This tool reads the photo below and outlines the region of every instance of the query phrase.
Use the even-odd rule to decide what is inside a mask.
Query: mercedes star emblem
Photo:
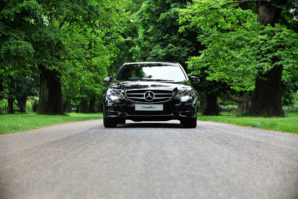
[[[148,91],[144,93],[144,97],[146,101],[153,101],[154,97],[154,93],[152,91]]]

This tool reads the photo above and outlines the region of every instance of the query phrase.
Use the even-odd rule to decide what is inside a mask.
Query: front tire
[[[197,124],[197,119],[196,117],[194,118],[186,118],[181,120],[181,124],[183,128],[196,128]]]
[[[104,118],[103,121],[104,127],[107,128],[113,128],[117,126],[117,122],[116,122],[115,118]]]

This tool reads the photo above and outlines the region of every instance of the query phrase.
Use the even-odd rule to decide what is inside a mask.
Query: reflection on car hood
[[[179,90],[190,88],[190,86],[188,82],[169,82],[151,81],[125,81],[121,82],[115,82],[111,84],[111,88],[124,89],[124,90],[131,89],[158,89],[173,90],[176,88]]]

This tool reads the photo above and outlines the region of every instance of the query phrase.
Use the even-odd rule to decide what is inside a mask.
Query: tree
[[[136,41],[138,37],[138,33],[140,25],[137,19],[138,19],[137,14],[139,9],[144,2],[141,0],[127,0],[123,5],[123,9],[120,16],[118,16],[118,20],[119,24],[117,28],[118,29],[113,31],[118,33],[116,36],[114,33],[114,39],[115,47],[119,50],[113,60],[113,64],[109,68],[109,75],[114,76],[121,65],[126,62],[131,62],[135,61],[135,51],[137,43]]]
[[[264,115],[283,116],[284,114],[282,108],[282,75],[285,65],[280,61],[284,58],[282,56],[287,56],[288,53],[281,56],[273,54],[272,52],[273,56],[269,58],[271,63],[272,68],[265,73],[258,74],[255,85],[255,92],[250,112],[251,114],[260,115]],[[284,5],[286,1],[271,1],[267,2],[258,2],[258,22],[263,25],[267,26],[269,25],[274,27],[280,18],[281,12],[280,6]],[[275,48],[272,50],[279,51],[283,51],[285,47],[289,47],[291,49],[285,42],[279,40],[281,45],[274,45]],[[291,56],[291,59],[296,60],[298,55],[297,51],[298,37],[293,34],[290,38],[297,40],[293,43],[296,50],[294,49],[292,50],[296,51],[296,58]],[[278,26],[276,30],[278,32]],[[296,63],[295,63],[297,68],[297,61]]]
[[[193,54],[203,47],[201,45],[196,38],[196,32],[191,30],[187,32],[179,33],[179,25],[178,21],[180,8],[185,8],[189,0],[179,1],[156,0],[152,1],[148,1],[144,2],[137,15],[137,18],[140,25],[139,33],[139,37],[137,41],[137,45],[135,49],[135,59],[142,61],[146,60],[149,61],[168,61],[181,63],[185,68],[185,62],[188,56]]]
[[[137,21],[140,25],[139,32],[139,36],[136,42],[136,46],[133,50],[136,60],[141,61],[162,61],[179,62],[188,71],[192,69],[186,67],[186,62],[189,56],[194,56],[199,50],[203,50],[204,46],[197,39],[197,28],[193,27],[186,30],[188,31],[179,32],[180,25],[178,21],[179,17],[179,8],[185,8],[190,1],[186,0],[182,1],[153,0],[155,1],[145,1],[137,14]],[[218,83],[206,80],[204,75],[202,73],[200,77],[202,80],[200,84],[196,87],[199,91],[202,110],[204,114],[216,115],[219,111],[217,103],[217,99],[218,91],[222,88]],[[202,105],[206,103],[206,106]]]
[[[0,44],[1,56],[1,79],[8,79],[8,74],[15,78],[17,74],[35,74],[40,74],[40,99],[38,113],[45,114],[61,114],[64,112],[63,107],[63,98],[66,104],[76,97],[68,98],[70,94],[66,92],[70,90],[72,94],[77,97],[81,93],[81,97],[86,95],[94,101],[95,96],[98,96],[102,90],[100,83],[103,76],[107,75],[107,70],[116,54],[117,50],[112,39],[116,34],[113,33],[117,26],[117,18],[121,2],[116,0],[110,1],[99,0],[97,1],[87,0],[72,2],[62,0],[56,1],[37,0],[27,1],[14,0],[8,1],[4,0],[1,4]],[[73,87],[69,89],[71,84]]]
[[[64,33],[68,37],[65,37],[64,41],[69,47],[69,57],[66,62],[69,66],[62,79],[64,104],[78,106],[78,112],[94,112],[96,103],[102,103],[102,94],[105,88],[102,79],[114,70],[120,61],[124,59],[129,46],[124,46],[124,50],[121,45],[125,39],[122,33],[128,20],[128,17],[124,6],[125,2],[112,1],[101,6],[104,8],[108,6],[108,9],[101,10],[101,14],[105,12],[107,19],[99,18],[97,24],[93,24],[84,23],[84,27],[79,25],[75,26],[71,25],[67,26],[63,29]]]
[[[19,73],[23,74],[35,72],[38,67],[42,73],[41,78],[41,82],[43,85],[41,91],[41,104],[43,108],[45,103],[44,97],[50,96],[53,101],[53,107],[59,107],[56,102],[60,100],[59,96],[53,96],[50,91],[44,93],[44,89],[52,85],[56,78],[49,74],[47,76],[44,72],[49,70],[45,67],[52,65],[57,66],[57,55],[61,48],[61,42],[57,33],[49,26],[49,22],[45,11],[38,1],[23,1],[13,0],[11,1],[3,1],[1,5],[2,6],[1,13],[2,30],[1,39],[3,42],[1,46],[1,65],[4,69],[5,78],[18,76],[14,75]],[[61,113],[61,111],[57,109],[48,108],[47,111]],[[50,77],[54,80],[50,82],[45,81],[45,77]],[[59,86],[54,89],[59,91]]]
[[[44,17],[48,20],[47,29],[54,31],[57,37],[52,40],[46,45],[52,47],[44,49],[54,49],[54,51],[46,52],[44,60],[48,60],[47,59],[49,54],[51,60],[47,61],[52,64],[48,65],[43,62],[38,65],[41,72],[41,88],[40,101],[38,111],[38,113],[56,113],[60,114],[64,112],[62,101],[62,84],[61,80],[64,74],[68,73],[69,70],[73,71],[74,67],[69,63],[69,59],[80,61],[79,53],[72,56],[72,52],[79,52],[85,46],[80,46],[81,43],[75,43],[76,39],[71,42],[69,37],[70,35],[68,31],[74,31],[76,34],[78,27],[84,34],[87,28],[83,26],[94,26],[99,25],[97,20],[99,17],[99,3],[92,1],[73,2],[63,1],[40,1],[40,3],[47,12]],[[74,45],[79,50],[70,50]],[[81,36],[78,33],[74,38]],[[41,43],[39,39],[37,43]],[[38,52],[42,52],[41,48]]]
[[[35,51],[29,37],[34,29],[34,24],[42,21],[41,16],[41,9],[35,1],[27,1],[23,2],[17,1],[2,1],[0,5],[1,10],[0,17],[1,20],[0,25],[0,50],[1,54],[0,59],[0,79],[2,79],[2,90],[1,94],[2,98],[6,98],[8,101],[8,112],[13,114],[13,104],[16,98],[21,112],[25,112],[25,107],[27,96],[37,92],[34,91],[37,81],[34,68],[34,55]]]
[[[202,70],[207,71],[208,75],[207,79],[217,81],[222,81],[226,83],[233,89],[237,91],[250,91],[254,90],[255,94],[252,100],[251,114],[264,115],[282,115],[280,87],[281,81],[281,71],[283,71],[283,77],[297,77],[297,38],[297,34],[283,26],[276,24],[274,27],[261,25],[258,21],[258,15],[249,10],[242,10],[237,3],[228,0],[202,1],[198,1],[181,11],[180,19],[182,23],[190,22],[181,29],[193,26],[200,28],[203,33],[199,38],[202,43],[206,45],[206,49],[202,51],[200,56],[192,57],[189,62],[190,67],[196,70],[197,75]],[[267,82],[266,85],[271,82],[272,88],[266,87],[262,82]]]
[[[3,88],[1,92],[0,90],[0,95],[4,98],[8,100],[8,112],[10,113],[14,113],[13,104],[16,100],[16,105],[18,106],[19,110],[19,112],[24,113],[26,112],[26,103],[28,96],[34,96],[38,94],[38,82],[35,80],[39,79],[31,73],[23,74],[19,73],[15,73],[12,77],[12,75],[6,76],[2,82],[2,86]]]

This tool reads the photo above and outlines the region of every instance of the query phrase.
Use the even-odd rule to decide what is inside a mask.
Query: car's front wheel
[[[197,119],[196,117],[194,118],[185,118],[181,120],[181,124],[183,128],[196,128],[197,124]]]
[[[104,118],[103,121],[104,127],[107,128],[112,128],[117,126],[117,121],[113,118]]]

